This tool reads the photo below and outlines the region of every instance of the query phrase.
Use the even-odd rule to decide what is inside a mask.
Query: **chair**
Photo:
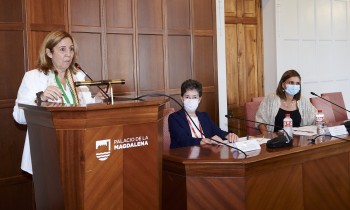
[[[264,98],[264,96],[260,96],[262,97],[254,97],[250,100],[253,102],[257,102],[260,101],[261,102]]]
[[[340,107],[336,106],[332,104],[331,105],[334,113],[335,119],[335,121],[340,122],[348,119],[347,114],[345,110],[340,108],[341,107],[344,107],[345,109],[345,105],[343,97],[341,92],[333,92],[331,93],[322,93],[321,96],[323,97],[327,96],[329,98],[329,102],[330,101],[340,106]]]
[[[261,101],[251,101],[253,102],[249,102],[245,103],[245,111],[246,119],[248,120],[255,121],[255,119],[256,113],[260,105]],[[252,136],[257,135],[261,134],[260,133],[259,129],[255,127],[255,122],[252,122],[246,121],[246,125],[247,135],[252,135]]]
[[[334,113],[332,107],[332,105],[328,102],[318,97],[314,97],[310,98],[310,101],[316,109],[321,110],[325,116],[326,121],[329,122],[336,122]],[[328,96],[324,96],[325,99],[329,100],[329,98]]]
[[[163,111],[163,151],[166,151],[170,149],[170,135],[168,125],[168,118],[171,113],[175,112],[175,109],[173,108],[165,108]]]

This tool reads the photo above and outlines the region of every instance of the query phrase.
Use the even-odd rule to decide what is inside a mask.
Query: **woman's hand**
[[[238,137],[237,135],[233,133],[229,133],[225,138],[231,143],[237,141]]]
[[[267,135],[268,131],[267,132],[267,127],[263,124],[259,124],[258,128],[259,128],[260,131],[264,136]]]
[[[62,91],[56,86],[51,85],[53,86],[48,86],[45,90],[41,96],[41,100],[44,101],[48,101],[49,99],[53,101],[57,101],[58,99],[62,99]]]
[[[105,94],[104,93],[106,93],[108,94],[106,95],[110,95],[110,88],[104,87],[103,86],[102,90],[101,90],[97,93],[95,97],[101,99],[99,100],[103,101],[108,98],[107,97]],[[105,92],[103,93],[103,90]]]
[[[211,137],[211,139],[207,138],[203,138],[200,143],[201,144],[219,144],[220,142],[224,142],[223,141],[219,136],[215,135],[216,136]],[[214,140],[211,140],[212,139]],[[214,141],[215,140],[217,141]]]

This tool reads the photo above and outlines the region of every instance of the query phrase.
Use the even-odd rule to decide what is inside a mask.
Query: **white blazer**
[[[16,102],[13,111],[13,116],[16,122],[22,124],[27,124],[24,113],[23,109],[18,106],[19,103],[26,104],[35,104],[36,97],[36,93],[44,90],[50,85],[56,85],[55,80],[55,75],[53,71],[49,71],[47,75],[37,69],[35,69],[25,73],[22,82],[18,91]],[[32,167],[30,151],[28,129],[26,135],[26,136],[22,158],[21,169],[33,175]],[[80,105],[81,104],[95,103],[95,98],[92,98],[91,93],[86,86],[77,87],[77,92]],[[85,74],[79,70],[73,77],[74,81],[85,81]],[[58,102],[56,101],[50,101],[53,102]]]

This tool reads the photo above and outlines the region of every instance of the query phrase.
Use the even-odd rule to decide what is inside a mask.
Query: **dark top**
[[[190,146],[199,145],[202,138],[193,138],[186,116],[184,109],[183,109],[171,114],[168,119],[169,130],[171,139],[170,148],[176,148]],[[228,133],[220,129],[209,117],[208,113],[204,112],[196,112],[199,121],[203,131],[205,137],[210,138],[216,135],[223,139],[224,139]]]
[[[285,114],[289,114],[293,121],[293,127],[300,127],[301,121],[301,117],[300,113],[298,109],[293,111],[287,111],[280,108],[275,118],[275,123],[274,132],[277,132],[278,130],[282,130],[283,126],[283,119],[285,118]]]

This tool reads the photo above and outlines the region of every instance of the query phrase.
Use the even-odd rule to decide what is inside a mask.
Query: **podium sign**
[[[99,104],[84,106],[62,107],[51,107],[58,104],[47,103],[37,106],[21,104],[24,109],[28,125],[33,169],[33,176],[37,209],[67,209],[71,210],[90,209],[161,209],[161,176],[162,154],[162,112],[165,101],[144,101],[118,102],[113,105]]]

